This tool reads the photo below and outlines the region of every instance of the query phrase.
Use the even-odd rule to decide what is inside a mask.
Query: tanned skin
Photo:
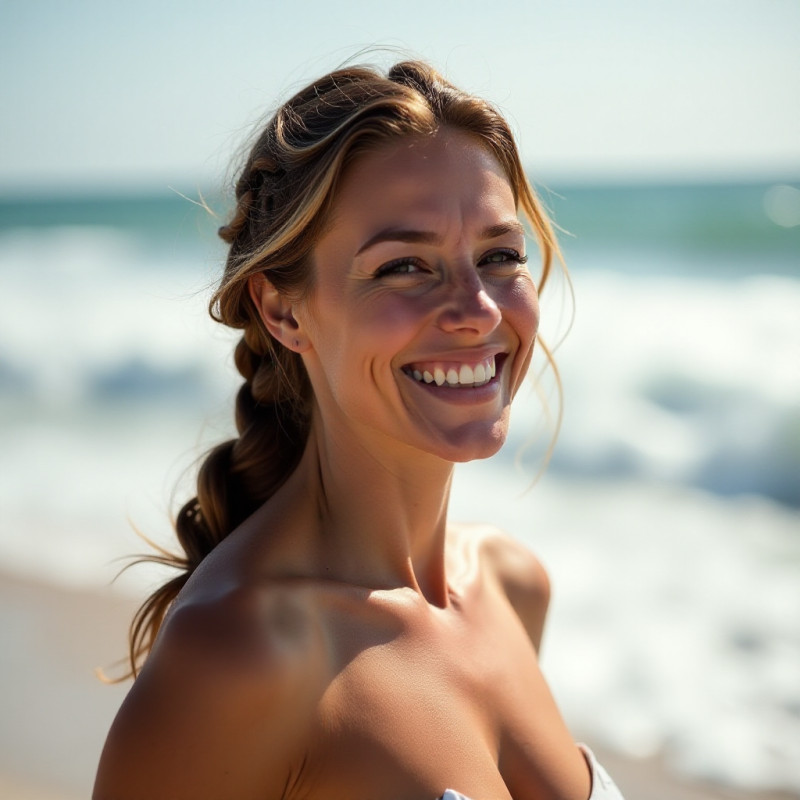
[[[591,777],[541,674],[537,657],[549,598],[547,574],[529,550],[489,526],[456,526],[446,519],[453,462],[489,457],[505,440],[510,402],[527,370],[538,322],[537,293],[523,258],[525,244],[509,183],[497,162],[466,134],[444,130],[430,139],[387,147],[356,161],[338,190],[334,222],[313,251],[317,281],[310,299],[290,302],[274,290],[265,276],[251,281],[251,295],[273,337],[302,355],[316,395],[311,435],[299,465],[278,492],[204,560],[174,603],[156,643],[110,731],[95,785],[94,800],[435,800],[449,787],[478,800],[587,800]],[[414,378],[415,367],[480,362],[497,363],[497,376],[481,387],[440,387]]]

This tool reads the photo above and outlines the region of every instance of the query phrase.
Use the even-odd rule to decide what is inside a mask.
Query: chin
[[[506,441],[508,428],[504,421],[498,421],[488,430],[476,431],[472,426],[459,430],[456,435],[449,436],[446,446],[437,453],[447,460],[456,463],[465,463],[477,460],[487,459],[495,455],[502,448]]]

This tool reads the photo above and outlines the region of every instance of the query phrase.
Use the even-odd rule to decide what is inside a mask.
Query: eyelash
[[[482,262],[494,256],[501,255],[509,256],[506,261],[488,262],[496,264],[515,263],[521,265],[525,265],[528,260],[528,255],[520,255],[516,250],[510,249],[501,249],[490,252],[482,257]]]
[[[389,275],[400,275],[411,274],[411,271],[399,271],[398,268],[404,266],[412,266],[420,268],[422,262],[415,258],[411,257],[409,258],[402,258],[393,260],[386,263],[379,267],[374,274],[374,277],[379,278]]]
[[[526,264],[528,260],[528,256],[519,254],[516,250],[510,249],[500,249],[485,254],[481,259],[479,266],[485,263],[490,264],[507,264],[514,263],[522,266]],[[412,266],[420,270],[422,262],[419,259],[412,257],[392,260],[380,266],[374,274],[374,278],[381,278],[390,275],[405,275],[412,274],[411,270],[399,271],[398,267]],[[500,261],[487,261],[494,256],[507,256],[507,259]]]

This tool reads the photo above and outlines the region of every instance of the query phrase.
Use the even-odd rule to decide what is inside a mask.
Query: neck
[[[448,590],[445,569],[445,543],[447,508],[453,468],[451,463],[401,445],[357,438],[350,430],[340,435],[314,424],[302,459],[287,486],[307,507],[316,509],[312,547],[321,575],[345,582],[378,588],[410,587],[423,594],[430,603],[442,606],[448,603]]]

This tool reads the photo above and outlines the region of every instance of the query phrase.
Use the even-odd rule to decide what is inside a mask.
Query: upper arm
[[[322,661],[310,658],[302,630],[286,630],[286,614],[280,613],[281,620],[266,620],[267,636],[246,631],[253,623],[233,614],[188,606],[176,611],[168,620],[158,642],[113,723],[100,762],[93,797],[97,800],[209,798],[261,798],[281,795],[302,743],[313,691],[313,672],[301,666]]]
[[[483,558],[500,584],[511,605],[517,614],[537,652],[540,648],[550,596],[550,582],[547,572],[541,563],[531,551],[518,541],[502,533],[495,531],[484,538],[481,547]]]

